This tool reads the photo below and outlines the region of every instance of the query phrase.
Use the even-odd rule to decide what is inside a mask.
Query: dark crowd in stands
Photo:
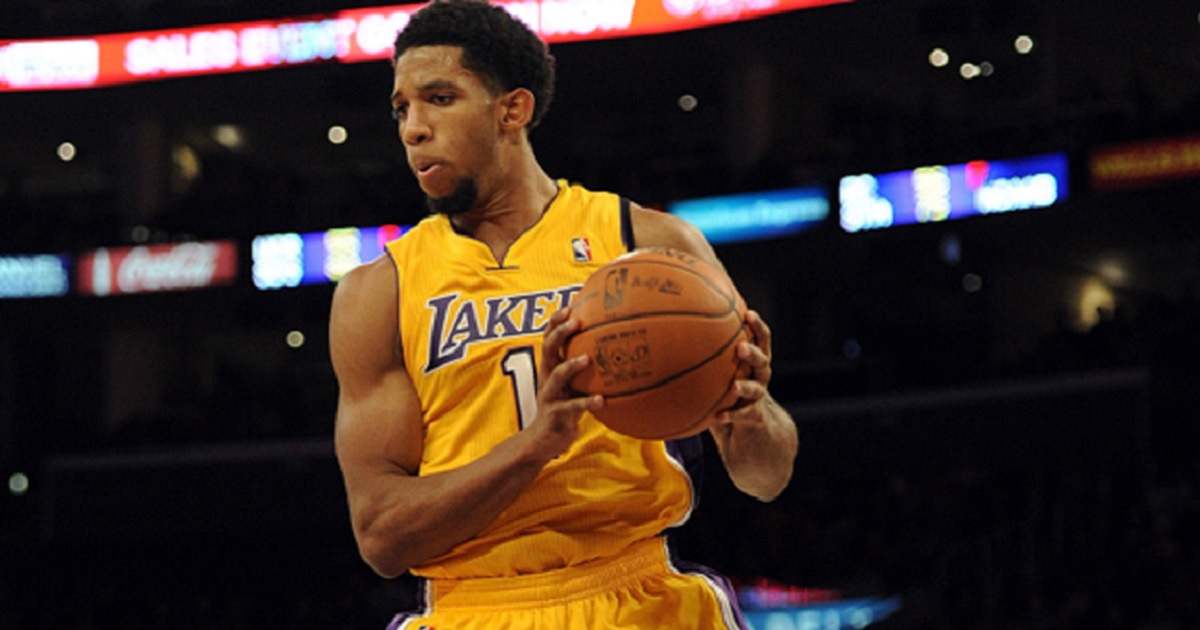
[[[1042,629],[1183,630],[1200,627],[1200,458],[1197,454],[1197,308],[1193,301],[1182,299],[1140,311],[1151,321],[1107,319],[1087,333],[1056,332],[1022,368],[1028,383],[1054,383],[1072,374],[1070,385],[1000,395],[986,388],[952,403],[865,406],[831,413],[801,396],[791,401],[801,427],[803,449],[791,487],[776,502],[764,505],[738,494],[711,461],[699,511],[673,535],[681,556],[718,568],[743,585],[766,579],[778,584],[832,590],[846,597],[901,597],[901,610],[872,626],[881,630]],[[415,606],[412,579],[380,580],[359,559],[337,500],[311,506],[331,514],[319,526],[278,524],[256,531],[207,531],[130,536],[109,532],[88,536],[87,524],[77,524],[71,536],[48,538],[35,496],[13,501],[0,542],[0,628],[7,630],[227,630],[277,628],[296,630],[381,630],[396,611]],[[192,446],[295,439],[328,440],[333,416],[319,405],[309,409],[310,424],[278,422],[278,413],[301,415],[306,402],[295,384],[272,385],[237,375],[218,389],[226,398],[196,412],[196,423],[213,431],[180,432],[183,422],[136,421],[98,443],[103,453],[138,453]],[[262,496],[256,510],[272,511],[272,496]],[[205,414],[228,415],[223,423],[204,423]],[[221,510],[221,505],[197,505],[196,510]]]

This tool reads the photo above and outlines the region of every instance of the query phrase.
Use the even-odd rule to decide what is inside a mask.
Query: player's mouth
[[[428,196],[438,197],[448,193],[453,186],[451,174],[453,169],[446,162],[436,159],[419,159],[411,162],[411,166],[420,187]]]
[[[442,166],[439,162],[432,160],[420,160],[413,163],[412,167],[413,171],[419,178],[432,173]]]

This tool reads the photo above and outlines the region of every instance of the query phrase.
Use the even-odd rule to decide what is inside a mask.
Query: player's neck
[[[497,254],[497,260],[503,259],[509,245],[539,220],[559,192],[557,184],[541,167],[530,153],[518,159],[512,168],[508,169],[482,191],[478,206],[467,213],[454,217],[453,222],[457,231],[484,242]]]

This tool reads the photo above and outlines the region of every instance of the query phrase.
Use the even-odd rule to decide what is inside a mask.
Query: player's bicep
[[[407,375],[399,371],[382,379],[376,388],[356,395],[343,391],[339,398],[335,430],[335,446],[348,486],[371,481],[377,476],[383,477],[392,474],[415,475],[419,466],[422,443],[421,417],[418,403]]]

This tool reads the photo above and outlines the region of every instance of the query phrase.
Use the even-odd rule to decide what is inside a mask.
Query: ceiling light
[[[244,146],[244,137],[240,126],[229,124],[223,124],[215,127],[212,136],[215,141],[219,144],[230,150],[236,151]]]
[[[56,153],[59,159],[64,162],[70,162],[77,156],[77,148],[70,142],[62,142],[57,148]]]
[[[933,66],[939,68],[944,67],[948,64],[950,59],[948,54],[943,48],[934,48],[930,53],[928,57],[929,63]]]
[[[1025,55],[1031,53],[1034,46],[1034,43],[1032,38],[1026,35],[1020,35],[1014,39],[1014,48],[1018,54]]]

